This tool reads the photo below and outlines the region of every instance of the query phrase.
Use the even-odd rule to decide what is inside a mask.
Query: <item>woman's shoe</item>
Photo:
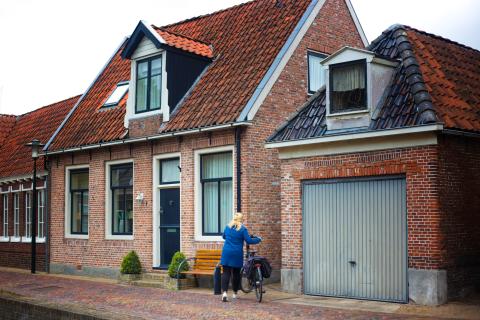
[[[228,302],[227,294],[225,291],[222,296],[222,302]]]

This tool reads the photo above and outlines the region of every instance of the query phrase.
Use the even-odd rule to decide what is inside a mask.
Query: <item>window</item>
[[[3,194],[3,237],[6,238],[8,237],[8,194]]]
[[[44,226],[45,218],[45,194],[44,190],[41,190],[37,192],[37,205],[38,225],[38,230],[37,237],[40,238],[44,238],[45,236]]]
[[[321,63],[321,61],[327,57],[326,55],[314,52],[308,52],[308,89],[309,93],[314,93],[320,89],[325,83],[325,70]]]
[[[124,96],[128,90],[129,87],[128,82],[120,82],[122,83],[118,83],[116,88],[104,104],[103,107],[108,107],[117,105]]]
[[[20,202],[19,195],[18,193],[14,193],[14,238],[19,238],[20,236]]]
[[[112,235],[133,235],[133,166],[132,162],[127,164],[115,165],[110,166],[110,183],[112,202]]]
[[[175,158],[171,159],[166,159],[160,160],[160,184],[175,184],[180,182],[180,175],[179,158]]]
[[[32,196],[31,192],[26,192],[25,195],[25,223],[26,221],[25,228],[25,237],[27,238],[31,238],[32,236]]]
[[[89,186],[89,173],[88,169],[70,170],[70,212],[71,234],[81,234],[85,235],[88,234],[88,208]]]
[[[200,178],[202,194],[202,231],[203,235],[219,235],[223,232],[223,227],[227,224],[233,213],[232,202],[233,195],[232,186],[232,179],[233,169],[231,152],[222,152],[224,153],[209,154],[201,155],[200,174]]]
[[[366,80],[366,61],[364,60],[349,62],[330,66],[330,114],[362,110],[367,109]]]
[[[140,113],[160,109],[161,105],[162,72],[162,57],[160,56],[155,57],[140,61],[137,64],[136,96],[135,111],[136,113]]]

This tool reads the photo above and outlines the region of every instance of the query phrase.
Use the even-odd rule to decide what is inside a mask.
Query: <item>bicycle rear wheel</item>
[[[256,269],[255,278],[255,282],[254,287],[255,285],[255,290],[257,301],[260,303],[262,301],[263,293],[263,278],[260,267],[257,267]]]
[[[252,291],[253,287],[253,283],[251,279],[249,279],[247,275],[244,272],[244,268],[242,267],[240,272],[241,278],[240,284],[240,288],[244,293],[248,293]]]

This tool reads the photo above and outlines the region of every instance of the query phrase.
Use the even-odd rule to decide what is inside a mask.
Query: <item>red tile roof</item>
[[[38,109],[14,118],[14,125],[5,139],[4,143],[0,148],[0,178],[23,175],[32,172],[31,149],[24,145],[34,139],[40,140],[44,145],[46,143],[74,105],[78,100],[80,96],[76,96]],[[38,162],[37,169],[43,170],[43,157],[40,157]]]
[[[213,56],[213,49],[211,45],[202,42],[179,34],[154,26],[154,27],[157,32],[165,41],[167,45],[193,53],[202,56],[210,58],[214,57]]]
[[[15,123],[16,119],[16,116],[12,115],[8,115],[0,114],[0,148],[3,144],[4,140],[8,135],[10,131],[13,127]]]
[[[207,15],[187,20],[155,29],[164,31],[163,36],[166,40],[205,54],[209,43],[213,46],[215,59],[180,106],[173,110],[170,120],[161,130],[162,132],[173,131],[230,123],[236,121],[243,109],[309,5],[312,0],[283,0],[283,7],[278,7],[275,0],[256,0]],[[118,82],[130,79],[130,61],[121,59],[119,50],[57,136],[49,148],[50,151],[121,139],[125,137],[124,121],[126,96],[120,105],[109,110],[98,110],[114,89]]]
[[[444,124],[446,128],[459,129],[470,131],[480,131],[480,51],[468,47],[444,38],[408,27],[407,33],[424,78],[436,112]]]

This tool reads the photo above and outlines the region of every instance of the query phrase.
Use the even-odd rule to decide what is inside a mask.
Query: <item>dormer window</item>
[[[151,58],[145,59],[137,62],[136,96],[135,107],[135,113],[141,113],[161,109],[162,73],[162,56],[156,56]]]
[[[349,62],[337,64],[333,64],[329,66],[330,72],[330,114],[334,114],[357,111],[367,110],[367,93],[366,82],[367,84],[366,60],[358,60]]]
[[[103,107],[109,107],[116,106],[125,95],[128,90],[129,86],[129,81],[125,81],[123,82],[118,83],[116,88],[104,104]]]

